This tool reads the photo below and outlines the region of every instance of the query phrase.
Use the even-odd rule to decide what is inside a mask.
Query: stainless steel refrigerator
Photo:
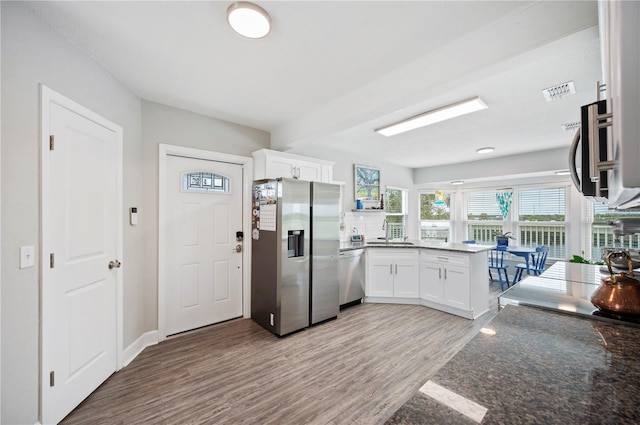
[[[252,208],[252,263],[251,314],[254,321],[278,336],[283,336],[321,322],[337,317],[339,310],[338,258],[339,250],[339,185],[280,178],[254,182]]]

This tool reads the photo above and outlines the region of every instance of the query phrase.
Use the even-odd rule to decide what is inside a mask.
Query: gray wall
[[[22,4],[15,2],[2,2],[1,27],[2,150],[1,155],[2,236],[1,255],[1,338],[2,414],[0,422],[8,424],[35,424],[38,420],[39,398],[39,294],[38,267],[19,270],[19,246],[34,245],[39,249],[39,83],[43,84],[123,127],[124,131],[123,169],[124,191],[123,195],[124,249],[123,265],[124,303],[124,327],[123,344],[125,348],[146,332],[157,329],[157,193],[158,142],[242,155],[269,145],[268,133],[140,100],[107,72],[63,39]],[[128,226],[128,207],[139,206],[139,226]]]
[[[133,163],[141,154],[141,109],[140,100],[94,63],[83,56],[61,38],[20,3],[2,2],[2,161],[2,229],[2,286],[1,291],[2,332],[2,424],[34,424],[38,421],[39,387],[39,296],[38,267],[19,270],[19,246],[34,245],[39,249],[39,83],[43,84],[88,108],[123,127],[124,131],[124,183],[124,205],[139,203],[143,192],[141,168]],[[140,284],[141,249],[144,239],[139,228],[126,227],[124,233],[125,295],[125,335],[130,336],[143,329],[144,325],[140,320],[139,303],[134,294]]]
[[[538,177],[544,174],[552,175],[553,171],[569,169],[569,148],[559,148],[550,150],[492,158],[469,162],[416,169],[414,175],[415,185],[441,183],[447,184],[455,180],[462,180],[469,184],[471,179],[475,183],[492,180],[502,181],[506,184],[512,184],[507,180],[523,178],[523,176]]]
[[[146,190],[144,196],[144,207],[142,211],[142,224],[146,236],[145,245],[145,265],[144,274],[149,284],[146,289],[146,316],[147,330],[157,329],[157,290],[158,214],[158,144],[169,144],[250,157],[252,151],[269,147],[270,139],[269,133],[194,113],[151,102],[142,101],[142,117],[144,156],[143,160],[145,179],[155,190]]]

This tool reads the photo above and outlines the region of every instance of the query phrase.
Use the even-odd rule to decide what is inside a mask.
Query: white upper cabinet
[[[333,162],[327,161],[266,149],[262,149],[251,153],[255,160],[254,165],[254,180],[283,177],[286,178],[292,178],[309,181],[317,181],[331,183],[333,175]]]

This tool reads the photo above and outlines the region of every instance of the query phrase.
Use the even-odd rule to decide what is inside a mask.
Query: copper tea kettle
[[[591,297],[592,304],[604,311],[624,315],[640,315],[640,281],[634,277],[632,260],[627,252],[612,252],[607,255],[605,260],[610,274],[609,278],[602,279],[601,284]],[[628,273],[622,272],[616,275],[613,271],[611,265],[611,261],[613,257],[621,257],[627,260],[629,269]]]

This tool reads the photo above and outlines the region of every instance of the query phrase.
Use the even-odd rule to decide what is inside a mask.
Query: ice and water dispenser
[[[300,257],[304,256],[304,230],[288,230],[288,257]]]

